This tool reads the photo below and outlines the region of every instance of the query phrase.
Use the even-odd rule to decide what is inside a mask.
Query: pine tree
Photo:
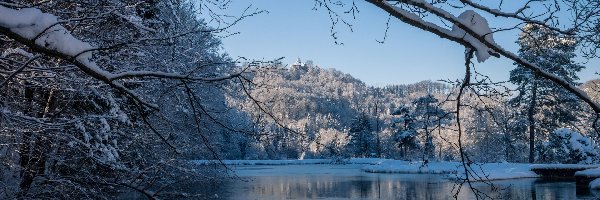
[[[438,101],[432,94],[428,94],[417,99],[413,103],[415,107],[414,113],[415,119],[419,127],[418,131],[420,132],[421,137],[423,137],[424,149],[423,156],[423,160],[428,160],[432,158],[435,154],[435,146],[433,140],[432,133],[434,129],[439,128],[443,125],[449,123],[449,117],[447,114],[447,112],[440,107]]]
[[[354,151],[355,156],[364,157],[369,155],[372,151],[374,147],[375,136],[374,136],[370,122],[368,116],[364,113],[360,113],[354,120],[350,129],[349,133],[351,137],[350,140],[350,145]]]
[[[396,117],[393,120],[392,128],[396,129],[393,138],[400,150],[400,157],[406,158],[408,150],[412,149],[416,149],[420,148],[417,138],[417,125],[413,113],[409,107],[405,106],[402,106],[396,110],[391,114]]]
[[[577,98],[572,94],[561,87],[548,80],[541,78],[530,70],[520,66],[510,72],[510,81],[518,87],[519,94],[511,100],[511,104],[519,109],[527,115],[529,132],[529,145],[530,149],[529,162],[534,162],[535,140],[536,132],[549,132],[557,128],[562,124],[574,121],[576,118],[572,109],[579,107]],[[580,78],[575,74],[585,68],[573,61],[576,42],[574,38],[558,34],[548,29],[538,25],[532,24],[528,24],[523,27],[523,32],[521,33],[517,42],[520,46],[519,55],[547,71],[560,77],[572,84],[577,85],[576,81]],[[536,123],[541,123],[545,126],[536,126]]]

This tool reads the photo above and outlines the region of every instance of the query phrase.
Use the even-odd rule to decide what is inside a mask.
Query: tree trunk
[[[38,133],[25,132],[23,137],[28,137],[24,142],[21,147],[22,154],[20,154],[21,158],[20,163],[22,169],[20,186],[21,192],[26,193],[30,188],[36,176],[42,175],[45,173],[46,163],[48,153],[50,145],[48,139]]]
[[[22,138],[20,148],[20,155],[21,179],[19,186],[22,193],[27,193],[31,186],[36,176],[41,175],[45,173],[46,164],[48,153],[50,149],[50,142],[44,131],[37,132],[30,130],[22,132]],[[34,104],[35,98],[35,90],[30,87],[26,87],[24,93],[26,101],[28,101],[31,106],[29,111],[31,116],[38,117],[45,117],[53,102],[53,90],[48,93],[46,105],[43,109],[43,112],[36,112],[41,109]]]
[[[381,147],[380,130],[379,120],[378,109],[378,103],[379,102],[375,101],[375,108],[376,124],[376,128],[377,150],[377,154],[378,158],[381,158]]]
[[[31,170],[28,169],[30,158],[30,140],[32,135],[31,132],[24,132],[22,138],[22,143],[21,143],[19,152],[21,171],[21,181],[19,187],[20,185],[21,192],[26,193],[30,186],[33,181]]]
[[[22,193],[26,193],[30,186],[33,181],[32,173],[32,169],[29,169],[31,158],[30,159],[31,152],[30,152],[32,144],[32,132],[28,131],[24,131],[22,134],[21,143],[19,152],[19,156],[20,160],[19,162],[21,169],[20,176],[21,174],[21,180],[19,185]],[[33,103],[34,93],[30,83],[25,81],[24,96],[28,104],[30,105],[28,110],[27,110],[29,114],[34,113]]]
[[[534,163],[535,159],[535,119],[534,119],[536,103],[537,99],[537,83],[534,78],[533,83],[531,91],[532,89],[532,95],[530,104],[528,112],[529,130],[529,163]]]

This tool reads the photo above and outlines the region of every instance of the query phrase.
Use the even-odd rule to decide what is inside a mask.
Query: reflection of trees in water
[[[448,182],[433,181],[436,183],[428,183],[427,178],[428,175],[420,175],[420,177],[402,179],[394,178],[387,178],[380,176],[373,177],[359,176],[342,177],[332,176],[304,176],[300,177],[292,176],[255,177],[254,181],[248,182],[240,182],[240,186],[229,193],[237,197],[267,199],[272,198],[276,199],[285,198],[360,198],[373,199],[377,198],[386,199],[418,199],[422,198],[431,199],[447,199],[452,197],[450,191],[454,183]]]
[[[329,174],[325,172],[319,175],[299,174],[294,173],[281,175],[265,176],[260,175],[251,177],[243,177],[248,182],[236,181],[222,187],[227,188],[223,197],[229,199],[306,199],[329,198],[360,199],[452,199],[454,182],[444,179],[443,175],[423,174],[371,174],[360,176]],[[495,186],[501,189],[493,192],[487,183],[475,182],[474,186],[495,198],[502,199],[561,199],[592,198],[596,196],[587,189],[583,191],[576,190],[574,180],[511,179],[510,180],[494,181]],[[475,199],[470,190],[462,190],[457,199]]]
[[[562,180],[558,181],[554,180],[545,180],[541,179],[535,181],[532,185],[532,195],[533,199],[576,199],[577,196],[583,196],[581,195],[589,196],[589,189],[585,188],[586,190],[581,191],[577,191],[576,186],[574,180]]]
[[[337,176],[333,175],[311,176],[273,176],[255,177],[249,182],[238,182],[236,186],[227,192],[230,199],[295,199],[336,198],[361,199],[453,199],[452,194],[453,182],[441,179],[435,175],[427,175],[421,174],[396,176],[387,174],[376,176]],[[476,187],[496,198],[503,199],[572,199],[584,197],[592,197],[589,191],[584,194],[576,191],[574,182],[556,181],[543,181],[532,179],[515,179],[511,180],[498,181],[494,183],[502,189],[498,191],[493,191],[484,183],[474,183]],[[470,199],[474,196],[466,189],[459,194],[458,199]]]
[[[575,199],[579,198],[594,199],[600,196],[591,193],[587,186],[581,187],[576,187],[575,180],[571,179],[558,180],[556,179],[515,179],[511,180],[495,181],[495,184],[502,189],[498,191],[491,191],[490,187],[485,187],[483,183],[479,183],[476,187],[484,191],[491,196],[500,199]],[[469,196],[471,194],[461,194],[465,197]]]

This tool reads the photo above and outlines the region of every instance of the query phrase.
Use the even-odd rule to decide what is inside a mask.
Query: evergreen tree
[[[557,128],[561,125],[576,120],[573,109],[579,107],[577,97],[567,91],[560,86],[548,80],[542,78],[528,69],[520,66],[510,72],[510,81],[518,87],[519,94],[511,100],[511,104],[526,113],[528,119],[529,137],[529,147],[530,149],[529,162],[534,162],[535,140],[536,132],[549,132]],[[574,38],[558,34],[548,29],[538,25],[532,24],[528,24],[523,27],[523,32],[521,33],[517,42],[520,46],[519,55],[529,61],[539,66],[544,70],[562,78],[574,85],[577,85],[576,81],[580,78],[575,74],[585,68],[573,61],[576,42]],[[536,126],[536,123],[544,124],[544,126]]]
[[[401,106],[392,113],[393,116],[397,116],[393,120],[392,128],[395,128],[396,130],[393,137],[397,145],[400,150],[400,157],[406,158],[408,150],[413,149],[417,149],[420,147],[417,138],[417,125],[415,121],[415,118],[409,107],[405,106]]]
[[[350,145],[353,151],[355,156],[362,157],[368,156],[372,151],[373,153],[375,136],[374,136],[370,122],[368,116],[364,113],[360,113],[354,120],[351,127],[349,131],[350,137]]]
[[[424,143],[423,160],[427,160],[434,157],[435,153],[435,146],[433,140],[432,133],[434,129],[439,128],[444,124],[448,124],[450,119],[448,115],[447,117],[447,112],[440,107],[438,101],[432,94],[428,94],[417,99],[412,103],[415,105],[414,115],[415,119],[419,127],[418,131],[419,131]]]

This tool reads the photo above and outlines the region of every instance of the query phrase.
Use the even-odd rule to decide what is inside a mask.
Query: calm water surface
[[[457,184],[443,175],[419,174],[381,174],[367,173],[360,171],[361,165],[287,165],[285,166],[238,166],[234,168],[241,179],[229,182],[226,190],[222,194],[225,199],[370,199],[454,199]],[[569,180],[559,181],[546,181],[538,179],[515,179],[492,182],[501,190],[494,191],[485,183],[474,183],[475,187],[494,198],[511,199],[598,199],[599,195],[584,189],[577,189],[574,182]],[[458,199],[475,199],[473,193],[464,186],[458,195]]]

